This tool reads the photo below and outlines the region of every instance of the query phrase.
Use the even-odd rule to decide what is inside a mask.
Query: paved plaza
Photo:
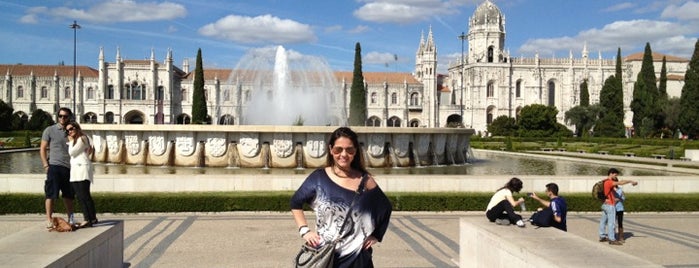
[[[290,267],[292,258],[302,242],[298,235],[290,213],[270,212],[230,212],[226,213],[168,213],[146,214],[98,214],[100,221],[124,220],[124,257],[125,267]],[[481,212],[394,212],[389,229],[383,242],[375,247],[374,258],[377,267],[457,267],[459,259],[459,247],[469,245],[459,245],[459,217],[481,217],[484,224],[489,224]],[[612,250],[618,250],[667,267],[699,267],[699,213],[628,213],[625,218],[626,244],[622,246],[602,245]],[[599,213],[573,213],[568,217],[569,233],[596,242]],[[43,228],[43,215],[34,214],[30,215],[0,215],[0,238],[25,228]],[[527,225],[525,232],[536,233],[535,227]],[[502,228],[518,228],[514,226],[502,226]]]

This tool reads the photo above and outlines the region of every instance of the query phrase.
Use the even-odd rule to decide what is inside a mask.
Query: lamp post
[[[77,29],[81,28],[80,24],[79,26],[75,20],[74,23],[68,26],[74,30],[74,42],[73,69],[73,115],[78,114],[76,108],[76,89],[77,85],[76,78],[76,68],[77,70],[76,61],[76,53]]]
[[[463,31],[458,37],[461,41],[461,50],[460,67],[459,71],[460,75],[460,91],[461,95],[460,100],[460,114],[462,122],[462,126],[464,126],[464,120],[463,116],[464,110],[463,104],[464,92],[463,82],[464,62],[464,41],[466,37],[466,36]]]

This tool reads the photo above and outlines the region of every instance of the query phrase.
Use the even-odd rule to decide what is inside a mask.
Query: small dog
[[[54,217],[52,218],[53,226],[49,231],[66,232],[70,232],[75,230],[75,227],[70,225],[66,220],[60,217]]]

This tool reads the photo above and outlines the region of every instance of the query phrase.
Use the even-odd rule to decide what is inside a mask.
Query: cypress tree
[[[647,127],[642,127],[644,119],[647,121],[649,119],[655,119],[655,116],[658,112],[656,100],[658,96],[658,90],[656,84],[656,80],[650,44],[646,43],[641,69],[634,84],[633,99],[631,103],[631,109],[634,113],[632,121],[637,134],[644,137],[650,135],[644,131]]]
[[[199,47],[197,54],[195,71],[193,85],[192,112],[192,124],[205,124],[208,111],[207,113],[206,99],[204,91],[204,73],[202,61],[201,49]]]
[[[667,84],[666,56],[663,56],[661,70],[659,78],[658,91],[658,97],[656,101],[657,103],[656,108],[657,106],[658,111],[655,118],[655,129],[662,129],[666,127],[665,120],[667,116],[668,103]]]
[[[687,135],[691,139],[696,139],[699,134],[699,105],[696,104],[699,103],[699,38],[695,44],[695,48],[687,70],[685,74],[685,83],[682,89],[680,100],[680,112],[678,121],[678,125],[682,133]]]
[[[621,89],[618,88],[619,84],[618,79],[614,76],[609,76],[605,81],[602,89],[600,93],[600,104],[602,111],[595,127],[595,135],[603,137],[624,137],[625,129],[623,122],[623,98]]]
[[[361,50],[360,43],[356,42],[355,51],[353,77],[350,94],[350,99],[349,124],[352,126],[364,126],[367,117],[366,90],[364,84],[364,80],[362,71]]]
[[[621,50],[619,46],[618,49],[616,58],[616,62],[615,77],[620,81],[618,82],[623,83],[623,79],[622,74],[623,76],[622,69]]]
[[[587,80],[586,78],[580,86],[580,106],[586,107],[589,106],[589,93]]]

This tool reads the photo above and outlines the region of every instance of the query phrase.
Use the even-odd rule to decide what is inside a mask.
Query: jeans
[[[485,213],[490,222],[494,222],[497,219],[509,219],[510,223],[514,225],[517,221],[522,220],[521,216],[515,213],[514,209],[508,200],[503,200]]]
[[[90,191],[90,186],[91,182],[87,180],[82,181],[71,182],[73,188],[76,194],[81,206],[83,213],[85,221],[93,221],[97,220],[96,215],[96,211],[94,203]]]
[[[615,206],[605,203],[601,206],[603,214],[600,220],[599,229],[599,238],[606,238],[611,241],[616,241],[615,232],[615,225],[616,211]],[[605,231],[605,226],[606,228],[606,234]]]

